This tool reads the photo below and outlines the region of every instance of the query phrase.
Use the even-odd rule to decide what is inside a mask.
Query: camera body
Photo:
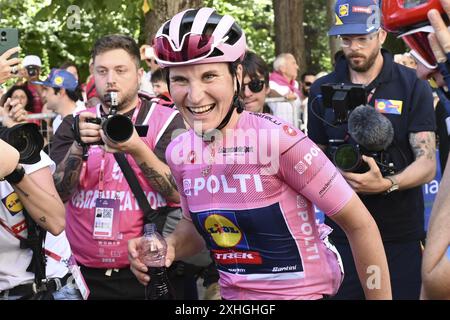
[[[335,123],[339,124],[347,122],[349,113],[356,107],[363,104],[366,104],[367,98],[366,87],[363,85],[352,84],[336,83],[329,83],[321,85],[321,89],[323,100],[323,105],[328,108],[332,108],[335,115]]]
[[[37,66],[31,66],[33,65],[25,67],[27,71],[28,76],[30,77],[34,77],[38,75],[39,71],[39,67]]]
[[[362,173],[369,171],[369,165],[362,159],[362,155],[368,156],[374,158],[383,176],[389,176],[395,174],[397,171],[388,151],[371,151],[357,144],[351,144],[339,141],[330,140],[329,146],[327,150],[327,155],[338,168],[345,172]]]
[[[23,123],[14,126],[10,128],[0,128],[0,138],[15,148],[20,154],[19,163],[28,164],[32,164],[36,163],[41,160],[40,156],[40,152],[44,145],[44,139],[40,133],[37,125],[32,123]]]

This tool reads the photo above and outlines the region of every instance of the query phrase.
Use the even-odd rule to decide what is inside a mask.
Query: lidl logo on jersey
[[[2,201],[4,205],[11,214],[13,216],[22,211],[23,210],[23,206],[20,200],[18,195],[14,192],[12,192],[4,198],[3,197]]]
[[[402,111],[403,101],[399,100],[375,99],[375,109],[379,112],[385,114],[390,114],[401,115]]]
[[[216,214],[212,214],[207,217],[204,223],[205,228],[216,244],[221,247],[225,248],[229,248],[234,247],[239,244],[242,239],[242,234],[238,227],[230,220],[222,215]]]

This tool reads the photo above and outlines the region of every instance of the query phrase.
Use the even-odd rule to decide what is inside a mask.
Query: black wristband
[[[25,171],[23,167],[22,166],[18,166],[13,172],[3,178],[9,183],[12,184],[17,184],[22,181],[23,178],[25,174]]]

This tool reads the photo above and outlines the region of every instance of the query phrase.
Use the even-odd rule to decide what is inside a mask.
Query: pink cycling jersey
[[[343,278],[334,247],[328,243],[325,235],[316,224],[313,202],[330,217],[340,211],[348,202],[354,193],[340,174],[320,149],[300,131],[279,119],[265,114],[242,112],[235,128],[222,137],[217,138],[211,143],[206,143],[191,130],[171,142],[166,153],[166,158],[177,183],[185,218],[192,221],[198,231],[203,237],[217,264],[220,274],[221,296],[226,299],[316,299],[336,292]]]

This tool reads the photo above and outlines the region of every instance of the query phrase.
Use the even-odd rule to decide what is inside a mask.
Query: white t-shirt
[[[301,110],[300,111],[301,104],[301,100],[298,96],[297,99],[293,101],[279,102],[272,102],[268,103],[268,104],[272,111],[273,115],[284,120],[289,123],[297,127],[298,127],[299,123],[300,116]],[[290,90],[289,86],[284,86],[277,83],[273,81],[269,81],[269,87],[283,97],[289,94]],[[297,80],[294,85],[297,89],[299,86]]]
[[[56,132],[56,131],[62,122],[63,120],[62,116],[59,113],[54,119],[52,125],[53,130],[53,134],[57,133]],[[72,113],[74,116],[80,112],[86,109],[85,104],[83,101],[79,100],[76,103],[76,107]]]
[[[25,219],[22,212],[22,205],[10,184],[5,181],[0,181],[0,194],[2,201],[0,205],[0,217],[1,221],[0,228],[0,291],[10,289],[19,285],[33,282],[34,278],[34,274],[26,271],[32,257],[32,253],[30,249],[20,249],[20,241],[5,228],[3,224],[9,227],[10,231],[23,238],[27,238],[27,231],[25,227]],[[68,270],[63,260],[68,259],[71,254],[70,246],[64,232],[55,237],[51,233],[47,232],[46,236],[45,247],[51,254],[47,257],[46,278],[63,277],[68,271]],[[23,165],[26,173],[29,174],[46,167],[50,167],[52,174],[55,170],[55,164],[45,153],[41,151],[41,161],[32,165]]]
[[[155,95],[151,81],[151,72],[149,71],[147,72],[145,72],[143,77],[141,79],[141,84],[139,90],[142,91],[143,91],[152,96],[156,96]]]

